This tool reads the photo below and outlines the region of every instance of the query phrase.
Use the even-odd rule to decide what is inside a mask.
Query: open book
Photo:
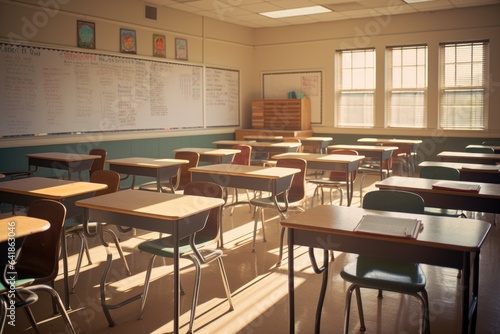
[[[420,220],[416,219],[408,218],[391,217],[379,215],[372,215],[368,214],[363,216],[359,223],[354,229],[355,232],[367,233],[408,238],[416,238],[423,226]]]
[[[438,181],[432,185],[432,189],[450,190],[466,192],[470,192],[477,193],[480,191],[480,184],[473,183],[467,182],[443,181]]]

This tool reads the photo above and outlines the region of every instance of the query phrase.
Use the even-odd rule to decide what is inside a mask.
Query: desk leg
[[[346,173],[345,171],[346,178],[345,183],[346,181],[347,199],[347,206],[349,206],[351,205],[353,189],[354,189],[353,184],[353,180],[352,176],[353,176],[349,170],[349,166],[346,166]]]
[[[174,255],[173,259],[174,263],[174,319],[174,326],[173,333],[179,333],[179,329],[180,301],[180,276],[179,269],[180,265],[179,252],[179,231],[178,221],[176,221],[174,225],[173,240],[174,238]]]
[[[63,232],[61,236],[61,246],[62,250],[63,266],[63,272],[64,294],[64,304],[66,309],[69,310],[70,308],[69,287],[68,268],[67,249],[66,238],[66,234],[63,228]]]
[[[462,317],[462,333],[469,333],[469,326],[470,322],[469,321],[471,316],[471,312],[475,312],[471,309],[474,307],[474,300],[470,304],[470,284],[471,268],[470,263],[471,253],[464,253],[464,266],[462,276],[463,280],[463,284]]]
[[[288,227],[288,279],[289,301],[289,334],[295,334],[295,321],[294,302],[295,298],[294,297],[294,241],[294,229]]]
[[[328,271],[329,251],[326,249],[323,250],[324,261],[322,267],[318,267],[314,254],[314,248],[309,248],[309,255],[313,269],[317,274],[323,274],[322,280],[322,284],[316,312],[315,325],[315,334],[320,334],[322,308],[324,303],[326,292],[328,280]]]

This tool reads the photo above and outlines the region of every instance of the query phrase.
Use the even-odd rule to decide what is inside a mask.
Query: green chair
[[[382,290],[391,291],[416,297],[420,301],[422,314],[421,333],[429,333],[429,306],[427,293],[425,288],[426,284],[426,277],[419,264],[415,263],[382,259],[364,255],[360,255],[356,260],[347,264],[342,270],[340,274],[343,279],[351,284],[347,291],[344,318],[344,333],[348,333],[351,300],[353,291],[356,291],[359,318],[360,318],[360,331],[366,331],[360,288],[374,289],[379,290],[379,298],[382,298]],[[379,190],[368,192],[363,198],[363,208],[377,210],[423,214],[425,205],[422,197],[415,193],[393,190]]]
[[[460,179],[460,171],[455,168],[443,166],[425,166],[421,168],[419,178],[433,179],[442,180],[459,181]],[[466,215],[458,210],[441,208],[426,207],[424,213],[429,215],[457,217],[466,218]]]
[[[209,263],[217,259],[230,310],[234,309],[231,298],[231,294],[226,273],[224,267],[222,259],[223,252],[219,249],[209,249],[203,246],[210,243],[217,243],[219,236],[220,227],[222,216],[222,208],[218,207],[211,210],[204,228],[193,235],[180,240],[179,245],[179,256],[192,261],[195,267],[196,272],[190,319],[189,328],[188,332],[192,334],[201,278],[201,264]],[[155,258],[159,256],[166,258],[173,258],[174,252],[173,246],[174,242],[171,236],[143,242],[138,245],[139,250],[152,254],[148,264],[142,297],[142,302],[138,319],[142,319],[145,304],[148,293],[151,273]],[[223,190],[219,185],[209,182],[191,182],[184,187],[184,195],[190,195],[208,197],[223,198]]]

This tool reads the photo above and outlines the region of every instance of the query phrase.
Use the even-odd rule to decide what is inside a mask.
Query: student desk
[[[10,217],[0,218],[0,242],[6,242],[9,238],[13,238],[17,239],[22,238],[27,236],[45,231],[50,228],[50,223],[45,220],[32,217],[24,216],[8,216]],[[3,258],[7,256],[7,254],[2,254]]]
[[[491,183],[495,183],[500,184],[500,165],[471,164],[466,163],[452,162],[443,162],[425,161],[421,163],[420,162],[419,167],[432,166],[437,166],[454,168],[460,170],[460,180],[465,181],[480,182]]]
[[[283,142],[284,137],[282,136],[275,136],[257,135],[246,135],[248,136],[244,136],[244,140],[258,141],[265,142]]]
[[[252,146],[253,152],[262,153],[275,153],[296,152],[302,144],[293,142],[269,142],[247,141],[222,140],[213,142],[218,148],[222,148],[233,147],[231,146],[242,144]]]
[[[393,152],[399,148],[395,146],[366,145],[346,145],[343,144],[339,145],[332,145],[328,146],[328,150],[344,149],[349,150],[355,150],[360,154],[369,157],[377,158],[380,162],[380,170],[379,168],[380,175],[380,179],[384,178],[383,168],[384,166],[384,161],[386,162],[387,172],[388,176],[390,172],[389,161],[393,155]]]
[[[227,188],[246,189],[250,190],[270,192],[279,213],[283,217],[288,209],[288,205],[287,201],[284,208],[280,207],[277,201],[276,196],[286,191],[290,188],[294,174],[301,171],[294,168],[272,167],[253,166],[224,164],[216,164],[191,168],[190,169],[193,181],[203,181],[212,182],[218,184],[225,189],[225,199],[227,202]],[[221,225],[220,238],[220,244],[223,248],[222,230]],[[245,203],[240,201],[228,205],[237,205]]]
[[[423,140],[413,139],[384,138],[361,138],[356,141],[362,143],[375,145],[394,146],[398,147],[397,153],[402,153],[406,157],[408,168],[409,175],[413,175],[415,171],[415,165],[418,147],[422,144]]]
[[[326,150],[327,146],[330,144],[333,139],[332,137],[304,137],[298,136],[300,137],[292,137],[300,140],[303,146],[312,148],[313,151],[319,153],[327,153]]]
[[[294,246],[298,245],[313,248],[321,248],[325,250],[324,267],[314,269],[318,273],[323,273],[321,292],[316,315],[316,332],[319,332],[322,307],[329,277],[328,270],[328,250],[332,250],[397,260],[401,260],[459,269],[463,270],[463,281],[459,284],[463,288],[462,299],[462,332],[475,331],[477,315],[480,249],[490,229],[491,225],[487,222],[479,220],[387,212],[357,208],[329,205],[325,205],[312,208],[303,213],[295,215],[281,222],[282,226],[288,228],[288,279],[290,318],[290,334],[295,332],[294,257]],[[421,219],[425,227],[419,234],[417,239],[388,237],[378,235],[352,232],[364,214],[379,214],[389,216]]]
[[[160,192],[164,191],[161,182],[172,178],[178,173],[180,165],[188,163],[188,160],[180,159],[160,159],[150,158],[133,157],[129,158],[125,158],[109,160],[105,161],[109,165],[109,169],[121,174],[125,174],[127,175],[123,180],[128,178],[131,174],[133,177],[130,188],[134,188],[135,184],[135,176],[141,176],[152,177],[156,179],[157,189]],[[175,192],[171,181],[170,184],[172,193]]]
[[[470,184],[472,183],[481,185],[479,193],[451,190],[433,189],[432,185],[440,180],[409,177],[392,176],[376,183],[375,186],[380,189],[390,189],[407,191],[416,193],[423,197],[426,206],[432,207],[473,211],[495,213],[500,213],[500,184],[460,181],[452,181],[457,183]]]
[[[200,161],[204,161],[205,162],[218,164],[223,163],[230,163],[233,161],[235,154],[240,153],[240,150],[227,148],[228,149],[222,149],[200,148],[181,148],[172,151],[175,152],[184,151],[199,153],[200,157]]]
[[[70,217],[78,215],[82,213],[81,209],[75,206],[75,201],[86,198],[92,197],[96,191],[104,189],[108,186],[104,184],[37,177],[30,177],[14,180],[6,181],[0,183],[0,203],[29,207],[30,203],[37,199],[50,199],[58,201],[65,205],[66,209],[66,217]],[[66,238],[65,233],[62,233],[61,245],[62,251],[64,275],[65,305],[69,309],[69,296],[68,269],[66,247]]]
[[[493,149],[495,154],[499,154],[500,152],[500,146],[496,145],[469,145],[465,147],[467,148],[465,149],[470,148],[491,148]]]
[[[98,155],[92,155],[71,153],[53,152],[49,152],[45,153],[39,153],[27,154],[28,159],[29,171],[31,173],[35,173],[39,167],[51,168],[53,169],[64,170],[68,172],[68,179],[70,179],[73,172],[78,172],[79,179],[81,179],[81,172],[90,169],[95,159],[102,158]],[[35,170],[31,170],[31,166],[35,166]]]
[[[500,162],[500,154],[488,153],[461,152],[451,151],[444,151],[437,154],[437,158],[441,158],[441,161],[446,162],[455,162],[472,163],[487,164],[494,165]]]
[[[287,158],[303,159],[307,161],[307,167],[311,169],[326,170],[332,170],[345,171],[346,175],[347,190],[348,206],[350,206],[352,199],[354,179],[353,174],[358,168],[359,164],[364,158],[364,156],[360,155],[323,154],[306,153],[283,153],[285,154],[274,155],[272,158],[277,160]]]
[[[189,236],[203,228],[209,213],[211,209],[223,205],[224,201],[222,199],[135,190],[126,190],[79,201],[75,205],[85,208],[85,222],[94,221],[159,232],[173,235],[174,241],[174,255],[173,259],[174,265],[174,333],[179,333],[180,299],[179,252],[179,240]],[[112,305],[107,303],[105,290],[106,278],[110,270],[112,259],[112,252],[107,252],[107,263],[100,283],[101,305],[110,327],[115,325],[109,310],[118,308],[139,299],[142,293],[118,304]],[[101,229],[100,239],[103,245],[109,247],[102,235]]]
[[[255,140],[218,140],[220,141],[215,141],[211,143],[215,145],[216,145],[217,148],[224,149],[231,149],[233,146],[238,145],[247,145],[252,146],[250,145],[256,142]]]

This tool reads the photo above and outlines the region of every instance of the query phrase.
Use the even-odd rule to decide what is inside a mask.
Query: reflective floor
[[[266,210],[266,232],[267,242],[263,242],[260,227],[257,236],[256,252],[252,253],[253,216],[248,206],[237,206],[232,216],[229,209],[224,211],[224,262],[232,292],[235,309],[230,313],[216,262],[203,267],[200,293],[195,324],[195,333],[288,333],[287,258],[285,253],[284,263],[280,268],[275,266],[278,256],[279,234],[278,217],[273,210]],[[111,312],[117,326],[109,327],[100,307],[98,287],[106,255],[104,248],[96,239],[90,239],[92,265],[85,260],[75,294],[71,294],[71,306],[70,317],[78,333],[168,333],[172,331],[172,264],[167,260],[164,266],[161,259],[157,259],[143,319],[137,320],[140,305],[137,301]],[[414,298],[386,292],[382,300],[378,300],[375,291],[364,290],[363,297],[367,333],[419,333],[419,304]],[[460,320],[461,281],[457,277],[457,270],[423,266],[428,279],[427,287],[430,302],[431,332],[436,333],[460,333]],[[494,225],[481,253],[481,267],[479,309],[477,333],[500,333],[500,290],[497,286],[500,273],[497,257],[500,252],[500,233]],[[111,245],[114,261],[108,281],[108,297],[111,303],[117,303],[142,291],[147,263],[149,256],[137,250],[137,244],[145,240],[158,237],[158,233],[138,230],[136,235],[120,233],[121,243],[133,276],[126,276],[115,248]],[[313,333],[317,298],[319,293],[321,278],[312,271],[306,248],[297,247],[295,253],[296,329],[296,333]],[[342,333],[345,292],[348,286],[339,275],[340,269],[356,255],[335,252],[335,261],[330,263],[331,278],[322,315],[321,332],[326,333]],[[39,300],[32,308],[41,333],[65,333],[66,329],[61,318],[52,316],[52,309],[49,297],[41,292]],[[187,333],[194,275],[194,269],[187,260],[180,265],[186,265],[180,276],[186,293],[181,299],[181,333]],[[15,327],[7,325],[4,333],[35,333],[28,325],[24,312],[17,310]],[[72,281],[79,239],[70,239],[68,243],[70,264],[70,281]],[[359,323],[354,300],[350,328],[351,333],[359,333]],[[375,177],[369,176],[364,180],[365,192],[374,188]],[[56,289],[62,293],[62,273],[56,281]],[[493,215],[487,214],[476,217],[493,222]],[[359,191],[354,194],[353,206],[359,206]],[[338,202],[338,196],[334,194],[334,204]],[[311,185],[308,193],[314,193]]]

